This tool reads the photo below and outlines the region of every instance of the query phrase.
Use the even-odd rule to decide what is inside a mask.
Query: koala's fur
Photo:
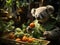
[[[39,22],[45,22],[54,11],[54,7],[50,5],[46,5],[48,6],[44,6],[36,8],[31,9],[31,13],[33,17],[38,19],[39,20],[41,21]]]
[[[42,6],[42,7],[39,7],[35,9],[34,8],[31,10],[31,13],[33,17],[38,18],[41,14],[45,16],[52,13],[54,11],[54,7],[50,5],[47,5],[47,6]],[[42,18],[41,16],[40,18]],[[47,10],[47,12],[46,11]],[[49,13],[47,14],[47,13]]]

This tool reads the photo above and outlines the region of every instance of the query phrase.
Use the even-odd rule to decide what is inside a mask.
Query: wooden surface
[[[0,38],[0,45],[34,45],[32,43],[22,42],[23,41],[19,42],[16,42],[15,40],[3,38]],[[45,40],[39,40],[41,41],[39,42],[46,43],[42,45],[47,45],[47,44],[51,42],[46,40]],[[38,40],[38,39],[37,38],[37,40]],[[40,44],[39,43],[39,45],[40,45]]]

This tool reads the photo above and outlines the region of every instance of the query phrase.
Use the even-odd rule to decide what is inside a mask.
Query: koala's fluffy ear
[[[31,13],[34,18],[35,14],[35,8],[33,8],[32,10],[31,8]]]
[[[51,13],[55,12],[54,11],[54,7],[50,5],[47,5],[47,11]]]

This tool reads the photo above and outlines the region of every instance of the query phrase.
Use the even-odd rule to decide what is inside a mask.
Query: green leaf
[[[43,33],[45,30],[45,28],[39,23],[38,22],[37,18],[34,22],[35,24],[35,28],[38,30],[41,30]],[[39,32],[40,31],[38,31],[38,32]]]

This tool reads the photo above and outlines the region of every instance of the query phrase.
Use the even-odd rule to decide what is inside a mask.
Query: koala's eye
[[[44,14],[42,14],[39,16],[41,20],[42,19],[45,17]]]
[[[41,15],[43,19],[45,17],[42,13]]]

